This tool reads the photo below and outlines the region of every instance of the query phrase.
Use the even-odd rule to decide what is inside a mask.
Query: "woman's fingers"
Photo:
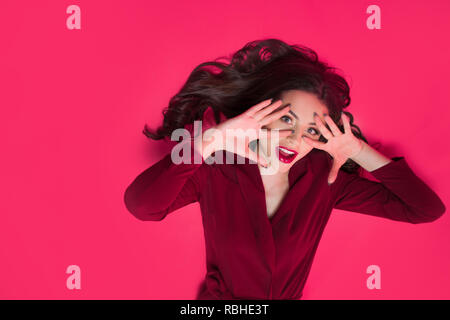
[[[333,136],[331,132],[325,126],[320,118],[317,113],[314,113],[314,120],[320,131],[324,137],[328,140],[330,140]]]
[[[351,133],[351,127],[349,121],[349,120],[346,114],[342,113],[341,118],[343,123],[344,129],[344,133]]]
[[[271,130],[265,129],[260,129],[258,133],[258,138],[260,137],[269,139],[270,137],[271,139],[274,134],[278,134],[279,139],[280,138],[290,136],[288,135],[292,134],[292,130],[290,129],[281,130],[269,129]]]
[[[269,99],[261,102],[248,109],[245,113],[250,116],[254,117],[255,113],[261,109],[271,104],[272,100],[273,99]]]
[[[266,167],[268,166],[268,162],[262,154],[259,154],[255,152],[248,148],[245,157],[246,157],[251,160],[258,163],[263,166]]]
[[[306,136],[302,136],[303,141],[304,141],[308,144],[314,148],[321,149],[321,150],[325,150],[324,148],[326,145],[327,144],[319,141],[317,141]]]
[[[333,120],[330,116],[326,115],[325,114],[324,118],[326,122],[330,128],[333,135],[336,136],[342,135],[342,133]]]
[[[253,118],[258,121],[261,121],[264,117],[268,115],[283,104],[281,100],[277,100],[277,101],[270,105],[257,111],[253,114]]]
[[[270,123],[278,119],[289,112],[290,110],[290,105],[287,105],[281,109],[277,111],[267,115],[262,119],[259,121],[261,125],[265,125]]]

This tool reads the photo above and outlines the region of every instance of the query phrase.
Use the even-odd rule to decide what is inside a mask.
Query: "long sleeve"
[[[200,169],[204,161],[200,153],[193,146],[193,142],[190,145],[190,163],[183,163],[177,164],[173,163],[170,153],[147,169],[134,179],[134,180],[127,188],[124,195],[124,201],[127,209],[137,218],[144,221],[159,221],[165,218],[166,215],[175,210],[193,202],[198,201],[202,184],[204,180],[202,173]],[[193,159],[201,160],[201,163],[195,163]]]
[[[351,174],[341,170],[338,175],[341,175],[341,183],[337,185],[338,189],[336,200],[333,207],[339,209],[361,213],[409,223],[422,223],[434,221],[444,214],[446,207],[434,191],[424,183],[421,179],[416,176],[403,157],[393,157],[391,162],[375,170],[371,171],[372,175],[381,182],[372,181],[359,176],[358,174]]]

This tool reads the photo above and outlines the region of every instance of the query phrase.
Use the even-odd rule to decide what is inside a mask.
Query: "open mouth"
[[[282,146],[278,146],[275,148],[276,154],[277,154],[280,161],[284,163],[289,163],[293,161],[297,155],[298,153],[295,151]]]

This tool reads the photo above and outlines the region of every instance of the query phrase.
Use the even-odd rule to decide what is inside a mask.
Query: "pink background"
[[[194,203],[173,213],[160,222],[141,222],[126,210],[123,201],[124,190],[138,174],[161,158],[168,150],[159,142],[150,141],[141,133],[145,123],[154,128],[161,122],[163,109],[198,64],[236,51],[249,41],[269,37],[310,46],[324,59],[341,69],[351,85],[352,103],[348,109],[370,142],[382,142],[387,156],[404,156],[416,174],[432,187],[448,207],[449,185],[449,58],[450,1],[446,0],[418,1],[344,1],[143,1],[29,1],[1,0],[0,5],[0,143],[1,211],[0,234],[0,299],[193,299],[206,271],[203,234],[199,204]],[[304,291],[304,299],[450,299],[450,217],[448,213],[434,223],[414,225],[354,213],[335,210],[325,231]],[[366,8],[372,4],[380,5],[382,30],[369,30],[366,26]],[[81,6],[81,30],[67,30],[66,9],[71,3]],[[81,267],[81,290],[66,289],[66,268],[73,264]],[[366,268],[373,263],[381,267],[381,290],[368,290]]]

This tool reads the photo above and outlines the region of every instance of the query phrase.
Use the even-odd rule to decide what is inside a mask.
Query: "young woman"
[[[233,55],[229,64],[216,61],[200,64],[191,74],[187,82],[165,110],[163,124],[154,134],[145,127],[144,134],[153,139],[169,138],[175,129],[184,128],[191,130],[195,120],[203,119],[203,135],[195,133],[189,142],[188,162],[175,164],[169,154],[140,174],[126,189],[124,200],[127,208],[137,218],[144,221],[159,221],[175,210],[199,200],[205,237],[207,274],[198,291],[197,299],[300,299],[319,242],[333,208],[357,212],[409,223],[421,223],[435,221],[447,209],[435,192],[416,176],[402,156],[388,158],[370,146],[353,120],[352,114],[343,110],[350,104],[349,87],[344,78],[336,73],[334,68],[318,60],[316,52],[308,48],[296,45],[291,46],[275,38],[250,42]],[[250,142],[249,136],[230,129],[251,129],[258,133]],[[369,171],[379,182],[363,178],[359,174],[362,169]],[[222,163],[206,161],[216,157],[220,153],[226,157]],[[229,144],[235,140],[246,143]]]

